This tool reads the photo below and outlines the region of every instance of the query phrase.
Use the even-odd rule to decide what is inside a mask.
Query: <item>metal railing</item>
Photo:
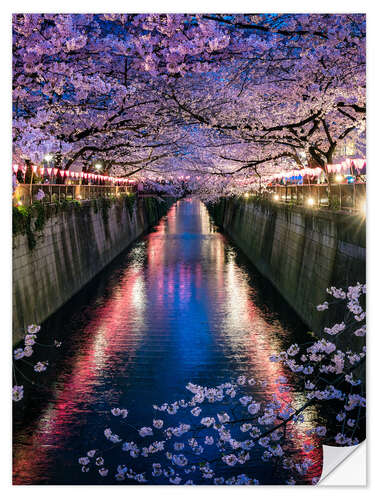
[[[39,199],[44,203],[49,203],[66,200],[68,201],[75,200],[80,201],[93,199],[103,197],[109,197],[118,196],[121,194],[129,194],[137,191],[137,186],[118,186],[84,185],[47,184],[19,184],[13,194],[13,205],[23,205],[28,206]],[[41,195],[41,190],[44,194],[43,198]]]
[[[275,201],[287,203],[294,203],[298,205],[305,205],[313,207],[323,207],[338,210],[355,211],[364,209],[366,198],[366,184],[332,184],[330,187],[326,184],[314,184],[308,185],[304,184],[302,185],[274,186],[270,187],[268,197]]]

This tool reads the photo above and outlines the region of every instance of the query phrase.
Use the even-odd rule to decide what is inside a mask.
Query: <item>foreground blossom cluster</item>
[[[277,468],[279,476],[288,484],[316,484],[320,477],[311,475],[317,460],[314,451],[323,443],[341,445],[357,445],[363,436],[365,408],[364,382],[360,376],[364,373],[365,347],[357,342],[364,331],[366,286],[358,284],[345,290],[332,287],[326,291],[333,299],[316,308],[323,311],[335,306],[341,307],[345,321],[323,329],[321,337],[303,345],[292,344],[287,350],[271,356],[271,361],[282,364],[287,376],[280,376],[274,381],[260,381],[244,376],[211,388],[189,383],[186,387],[190,394],[189,398],[167,403],[153,405],[155,419],[143,426],[137,426],[137,422],[129,423],[131,412],[124,408],[111,408],[113,424],[104,430],[104,437],[112,444],[106,449],[91,449],[77,460],[84,473],[95,472],[102,477],[113,476],[116,481],[131,483],[182,484],[261,484],[261,479],[247,475],[247,468],[256,461],[267,463]],[[307,408],[318,404],[326,409],[327,419],[306,429],[302,426]],[[268,402],[257,396],[266,385],[272,382],[279,388]],[[115,445],[121,447],[124,459],[115,467],[111,460],[111,451]],[[345,350],[338,348],[337,339],[345,335],[344,344],[358,346]],[[288,395],[297,390],[304,396],[295,403]]]
[[[34,362],[34,364],[27,360],[32,357],[34,353],[34,349],[37,344],[37,335],[41,329],[40,325],[31,324],[27,328],[27,332],[24,338],[24,346],[14,350],[13,355],[14,378],[16,382],[18,378],[19,378],[31,384],[33,384],[19,366],[19,361],[33,367],[33,371],[36,373],[41,373],[46,371],[48,366],[48,360],[40,361]],[[16,383],[13,387],[12,392],[12,398],[14,402],[18,402],[22,400],[24,396],[24,386]],[[61,341],[55,340],[53,345],[48,347],[61,347]]]

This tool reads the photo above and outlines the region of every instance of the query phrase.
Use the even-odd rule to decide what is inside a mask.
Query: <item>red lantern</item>
[[[59,169],[57,168],[53,168],[53,172],[54,176],[58,176],[57,175],[59,171]]]
[[[51,176],[52,171],[53,169],[51,168],[47,168],[48,175]]]
[[[354,159],[353,161],[354,165],[357,170],[358,171],[363,169],[366,165],[366,161],[363,159]]]

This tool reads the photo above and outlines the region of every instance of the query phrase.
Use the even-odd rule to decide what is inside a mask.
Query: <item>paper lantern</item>
[[[52,172],[53,169],[51,168],[47,168],[48,175],[51,176]]]
[[[14,173],[17,174],[18,170],[19,170],[19,166],[16,164],[15,163],[12,167]]]
[[[352,160],[348,158],[344,161],[346,162],[343,162],[343,167],[345,167],[349,169],[350,169],[352,162]]]
[[[56,176],[57,176],[58,172],[59,174],[59,169],[57,168],[53,168],[53,175]]]
[[[34,165],[33,164],[32,169],[33,173],[36,174],[37,172],[38,166]]]
[[[366,160],[362,159],[354,159],[353,161],[355,168],[359,171],[364,169],[366,165]]]

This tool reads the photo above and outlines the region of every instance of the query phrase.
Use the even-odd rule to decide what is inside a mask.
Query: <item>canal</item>
[[[109,427],[130,442],[138,439],[134,429],[150,425],[155,417],[154,405],[190,397],[185,388],[189,382],[203,386],[215,386],[242,376],[262,381],[254,390],[262,401],[270,401],[277,390],[275,380],[281,376],[289,377],[279,364],[269,362],[270,355],[308,337],[307,329],[272,286],[260,276],[239,250],[213,224],[203,203],[195,199],[185,199],[176,203],[153,231],[139,239],[65,306],[42,326],[38,349],[41,359],[50,361],[46,374],[37,375],[25,364],[25,398],[16,408],[14,416],[14,455],[13,480],[15,484],[118,484],[112,472],[103,478],[94,468],[83,474],[77,460],[90,449],[105,450],[105,463],[111,472],[120,464],[142,469],[138,461],[123,452],[120,445],[109,447],[103,433]],[[260,459],[262,451],[256,447],[251,453],[253,458],[238,470],[258,479],[261,484],[277,484],[284,481],[283,473]],[[306,476],[306,482],[320,473],[321,455],[319,448],[308,456],[315,462]],[[316,423],[317,416],[315,407],[310,407],[299,427],[308,428]],[[117,407],[129,410],[125,425],[121,427],[110,411]],[[287,394],[293,404],[303,403],[303,395],[293,390]],[[165,478],[150,477],[154,483],[167,484]],[[49,347],[56,340],[62,343],[61,348]],[[194,482],[205,484],[210,481],[199,479]],[[296,433],[296,449],[300,446]]]

